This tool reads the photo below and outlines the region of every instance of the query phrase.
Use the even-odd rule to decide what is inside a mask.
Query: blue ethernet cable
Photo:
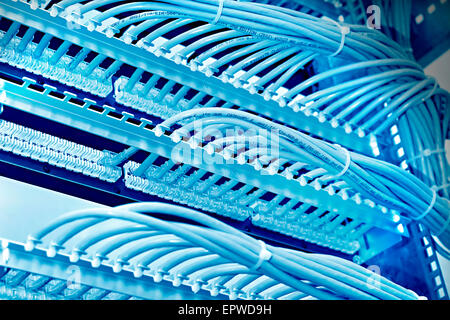
[[[263,49],[269,52],[275,52],[282,49],[288,46],[280,44],[275,44],[271,41],[262,41],[258,42],[254,37],[236,37],[224,42],[214,46],[208,50],[204,51],[198,56],[190,61],[191,68],[197,65],[202,65],[202,63],[222,50],[226,50],[235,46],[250,45],[238,51],[230,54],[240,55],[244,56],[254,51],[261,53],[257,50]],[[221,62],[217,62],[218,65]]]
[[[278,76],[282,76],[285,72],[285,71],[289,69],[293,66],[305,59],[311,56],[311,52],[300,52],[293,56],[288,58],[288,60],[279,65],[251,85],[253,89],[250,89],[250,93],[255,93],[258,91],[263,89],[265,85]]]
[[[166,20],[162,19],[156,19],[154,20],[148,20],[144,22],[133,28],[130,27],[125,33],[124,36],[124,41],[129,44],[136,39],[139,34],[152,27]],[[118,29],[121,26],[117,26]]]
[[[158,37],[170,31],[170,30],[178,28],[186,25],[193,22],[195,20],[189,20],[191,19],[185,20],[178,19],[176,20],[175,20],[165,24],[155,32],[153,32],[144,37],[138,41],[138,46],[143,45],[150,46],[151,42]]]

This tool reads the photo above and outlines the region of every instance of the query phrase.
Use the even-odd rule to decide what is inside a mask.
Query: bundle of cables
[[[152,202],[125,205],[113,208],[101,208],[89,209],[68,213],[59,217],[43,229],[29,236],[25,248],[30,251],[40,242],[43,247],[48,245],[47,254],[52,257],[59,251],[72,251],[70,257],[72,262],[77,262],[81,255],[87,255],[93,267],[111,263],[115,272],[123,271],[122,266],[130,265],[129,269],[136,277],[149,276],[158,282],[164,279],[171,282],[176,286],[183,285],[190,286],[194,292],[204,289],[210,291],[211,295],[226,294],[233,298],[311,299],[419,299],[416,294],[358,265],[343,259],[327,255],[306,253],[290,249],[273,246],[257,240],[205,214],[189,209],[167,204]]]
[[[116,0],[63,0],[49,3],[49,13],[84,23],[91,32],[95,29],[147,50],[159,56],[164,55],[178,63],[182,63],[209,76],[217,77],[229,83],[278,102],[280,107],[286,107],[316,117],[322,122],[329,121],[333,127],[343,126],[347,132],[356,131],[362,137],[368,135],[381,140],[391,137],[390,130],[397,128],[402,148],[397,150],[401,155],[403,169],[409,169],[420,181],[396,166],[353,153],[344,178],[362,194],[423,222],[441,241],[434,238],[440,252],[449,257],[444,247],[449,247],[448,173],[449,167],[445,157],[444,144],[449,132],[449,94],[438,87],[434,79],[427,77],[420,66],[412,58],[408,43],[408,30],[409,16],[388,18],[405,38],[396,37],[400,45],[381,32],[363,26],[340,23],[325,17],[319,17],[283,8],[255,2],[215,0],[165,0],[130,2],[126,3]],[[330,172],[340,171],[345,165],[346,154],[336,147],[308,137],[288,128],[279,127],[289,142],[290,153],[295,155],[294,159],[311,163]],[[309,62],[328,67],[315,67],[313,76],[304,78],[298,74]],[[205,97],[199,93],[187,106],[194,107]],[[159,45],[154,41],[160,36],[167,36],[168,40]],[[408,12],[411,8],[403,2],[397,5]],[[231,110],[217,115],[233,117]],[[181,50],[172,52],[177,45],[184,45]],[[169,86],[162,91],[167,92],[171,90]]]
[[[258,169],[263,165],[267,166],[276,165],[274,172],[289,171],[291,177],[300,169],[309,165],[319,170],[316,174],[323,177],[322,182],[342,179],[363,196],[389,208],[394,208],[410,218],[421,221],[448,249],[450,245],[450,201],[440,197],[415,176],[390,163],[375,159],[349,151],[343,148],[312,137],[290,128],[239,110],[212,108],[201,108],[183,112],[161,123],[156,129],[157,134],[162,135],[164,131],[177,127],[170,136],[176,142],[182,140],[188,141],[191,147],[202,147],[211,153],[216,151],[231,150],[230,156],[234,157],[238,163],[251,163]],[[227,129],[239,127],[242,132],[276,131],[280,136],[274,141],[270,141],[270,133],[259,137],[231,136],[227,135]],[[269,150],[273,150],[274,147],[280,151],[277,155],[270,157]],[[252,143],[255,139],[260,141],[256,144]]]
[[[295,111],[318,117],[320,122],[329,121],[333,127],[343,126],[347,132],[357,131],[360,136],[372,135],[383,140],[383,136],[390,136],[389,131],[394,125],[398,125],[405,161],[412,172],[440,195],[448,198],[450,192],[447,179],[448,167],[444,151],[444,143],[448,133],[449,113],[447,92],[439,88],[435,81],[424,74],[421,66],[411,59],[409,40],[409,10],[408,1],[394,4],[387,1],[386,7],[396,7],[395,15],[387,21],[400,31],[393,37],[403,45],[397,43],[382,33],[364,26],[342,24],[324,17],[319,17],[283,8],[255,2],[211,0],[165,0],[122,3],[116,0],[94,0],[85,3],[79,0],[65,0],[51,3],[50,12],[53,16],[59,14],[68,19],[82,21],[92,30],[97,26],[109,36],[116,36],[126,42],[145,48],[157,55],[168,54],[174,61],[186,63],[193,69],[243,88],[254,94],[261,94],[264,98],[276,100],[281,107],[288,106]],[[310,63],[326,66],[314,69],[314,75],[306,79],[298,73]],[[199,94],[188,105],[191,109],[206,96]],[[157,46],[154,40],[163,35],[170,39]],[[187,89],[179,91],[176,97],[180,99]],[[113,24],[107,22],[112,16],[118,19]],[[406,12],[404,16],[398,17],[400,8]],[[168,85],[161,91],[168,92],[172,88]],[[182,44],[183,48],[178,51],[172,49]],[[144,88],[150,88],[151,79]],[[216,59],[211,63],[206,63],[211,58]],[[212,106],[214,98],[207,104]]]

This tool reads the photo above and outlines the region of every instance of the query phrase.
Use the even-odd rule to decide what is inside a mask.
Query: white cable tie
[[[325,16],[323,16],[322,19],[333,23],[339,27],[341,34],[341,39],[340,44],[338,48],[334,53],[329,56],[333,57],[336,56],[341,53],[341,52],[343,49],[344,48],[346,35],[350,33],[350,31],[351,31],[349,26],[344,26],[332,19]]]
[[[345,148],[338,144],[334,144],[339,148],[342,149],[346,154],[346,162],[344,168],[337,174],[333,176],[333,178],[337,178],[342,176],[347,172],[350,167],[351,161],[351,156],[349,151]]]
[[[407,162],[411,163],[417,159],[422,159],[420,158],[428,157],[434,154],[446,153],[444,152],[447,152],[443,149],[434,149],[436,150],[425,149],[422,153],[414,156],[409,159],[407,159]]]
[[[431,201],[428,207],[420,216],[413,218],[415,220],[420,220],[426,217],[431,211],[435,204],[437,199],[437,194],[436,190],[432,188],[433,196]]]
[[[214,25],[215,24],[220,20],[221,16],[223,11],[224,5],[225,0],[219,0],[218,8],[217,13],[214,19],[214,20],[210,23]]]
[[[264,261],[268,261],[271,259],[272,255],[272,253],[268,250],[267,249],[265,242],[258,240],[259,244],[260,242],[261,249],[259,253],[259,257],[257,262],[252,269],[253,270],[258,270]]]

